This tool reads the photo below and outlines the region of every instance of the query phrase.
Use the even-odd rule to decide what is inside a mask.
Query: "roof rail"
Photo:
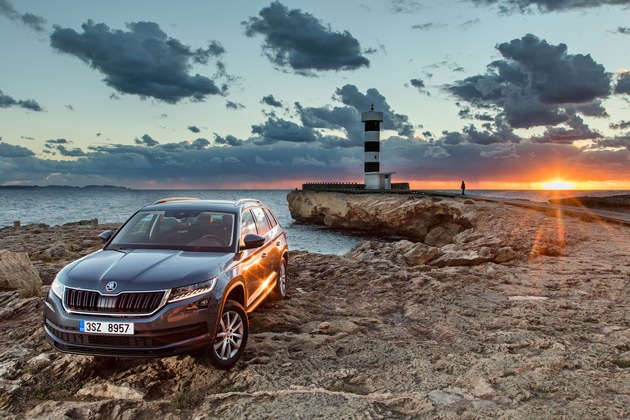
[[[170,197],[166,198],[163,198],[156,201],[152,204],[160,204],[169,202],[174,201],[179,201],[194,200],[198,200],[198,198],[194,197]]]
[[[257,199],[251,198],[243,198],[236,201],[235,204],[237,206],[245,202],[250,202],[261,203],[261,201]]]

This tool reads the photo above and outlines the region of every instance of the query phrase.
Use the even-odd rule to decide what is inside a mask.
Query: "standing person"
[[[466,186],[464,181],[462,181],[461,185],[462,195],[465,195],[465,190]]]

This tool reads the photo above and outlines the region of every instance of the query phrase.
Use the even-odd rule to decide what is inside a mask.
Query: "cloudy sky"
[[[152,0],[82,2],[67,0],[0,0],[0,185],[67,185],[110,184],[141,188],[294,188],[307,181],[363,181],[363,130],[359,115],[372,106],[385,114],[381,135],[381,170],[396,172],[393,182],[410,182],[413,188],[457,188],[463,178],[470,189],[503,188],[539,188],[543,183],[558,179],[573,182],[577,188],[630,190],[630,0],[372,0],[264,1]]]

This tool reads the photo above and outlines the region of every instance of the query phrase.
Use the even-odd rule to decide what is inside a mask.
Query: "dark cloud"
[[[411,79],[410,82],[411,85],[421,90],[425,88],[425,86],[424,82],[420,79]]]
[[[229,100],[227,100],[226,103],[226,109],[236,110],[240,109],[244,109],[246,107],[242,104],[233,102]]]
[[[519,64],[527,74],[529,83],[533,93],[537,95],[543,103],[551,104],[574,103],[583,103],[608,96],[610,92],[610,75],[605,71],[604,66],[595,62],[590,55],[574,54],[568,54],[566,44],[561,44],[554,46],[530,34],[520,39],[515,39],[508,43],[502,43],[497,46],[498,51],[507,59]]]
[[[280,108],[283,106],[281,101],[276,100],[273,95],[267,95],[262,98],[261,103],[274,107],[276,107]]]
[[[358,112],[367,112],[373,104],[376,111],[384,113],[384,120],[381,125],[381,129],[386,130],[395,130],[399,135],[408,137],[414,135],[414,130],[413,126],[409,121],[408,116],[395,113],[387,102],[384,96],[381,95],[377,89],[373,88],[368,89],[365,94],[360,93],[356,86],[348,84],[336,90],[334,98],[347,105],[351,106]]]
[[[38,32],[45,32],[45,27],[46,21],[43,17],[34,15],[30,13],[26,13],[22,14],[16,11],[12,4],[7,0],[0,0],[0,15],[4,15],[11,20],[22,24]]]
[[[554,46],[529,34],[521,38],[497,45],[497,49],[505,59],[491,62],[486,74],[469,77],[446,87],[452,94],[476,107],[494,111],[501,116],[514,128],[527,128],[536,126],[555,125],[568,121],[566,107],[577,107],[597,103],[601,99],[609,96],[611,78],[602,65],[596,63],[589,55],[569,54],[565,43]],[[599,104],[599,113],[605,112]],[[584,107],[582,111],[589,112],[588,107]]]
[[[591,140],[602,137],[600,133],[594,131],[587,126],[580,117],[576,115],[572,115],[570,119],[566,123],[568,127],[548,127],[546,131],[540,136],[533,136],[531,140],[538,143],[573,144],[574,141],[581,140]]]
[[[135,144],[152,147],[157,145],[160,143],[159,142],[155,140],[150,136],[148,134],[144,134],[141,138],[137,138],[134,140]]]
[[[467,142],[482,145],[490,145],[500,143],[517,143],[521,141],[520,137],[513,133],[512,129],[502,121],[498,121],[496,125],[494,126],[488,123],[483,126],[484,130],[480,131],[473,125],[466,127],[461,131],[468,137]]]
[[[610,123],[609,126],[611,129],[624,130],[630,128],[630,121],[621,121],[618,123]]]
[[[41,112],[44,109],[35,101],[30,99],[28,100],[17,100],[10,96],[5,94],[0,90],[0,108],[17,107],[23,108],[29,110]]]
[[[354,108],[348,106],[340,107],[303,107],[298,103],[296,103],[296,108],[303,126],[313,131],[313,135],[326,147],[355,147],[362,146],[364,141],[364,131],[362,123],[360,121],[360,113]],[[328,134],[325,136],[319,134],[318,129],[338,130],[342,134],[338,136]]]
[[[446,26],[445,24],[439,23],[427,22],[429,23],[418,24],[412,25],[412,29],[425,31],[423,30],[430,30],[442,28]]]
[[[199,133],[200,131],[200,129],[194,125],[186,127],[189,128],[187,129],[194,133]]]
[[[414,130],[406,115],[396,114],[391,108],[384,97],[375,89],[369,89],[364,95],[353,85],[346,85],[335,92],[334,98],[345,106],[304,107],[299,103],[295,103],[295,108],[301,124],[279,118],[274,114],[269,114],[266,122],[252,127],[256,144],[272,144],[278,142],[284,142],[317,144],[325,148],[338,148],[361,147],[364,142],[364,129],[361,121],[361,113],[368,111],[373,103],[376,110],[384,113],[384,121],[380,128],[387,130],[394,130],[401,136],[413,136]]]
[[[198,74],[190,74],[193,63],[206,64],[210,58],[223,53],[222,47],[213,41],[206,50],[199,48],[195,50],[164,33],[156,22],[136,22],[127,25],[128,31],[110,29],[105,23],[96,24],[90,20],[82,26],[83,32],[78,34],[74,29],[56,27],[50,37],[52,46],[57,50],[76,56],[103,74],[105,83],[120,93],[154,98],[169,103],[176,103],[185,98],[200,101],[209,95],[217,95],[225,93],[227,86],[218,87],[214,80]]]
[[[390,9],[392,13],[397,14],[414,14],[425,8],[420,2],[413,0],[390,0]]]
[[[620,148],[624,148],[630,151],[630,134],[627,135],[598,140],[591,148],[601,148],[599,149],[608,148],[613,148],[615,149]]]
[[[410,80],[410,85],[414,87],[421,93],[430,96],[430,94],[425,88],[425,84],[423,80],[416,78]],[[407,86],[406,83],[405,86]]]
[[[50,139],[45,141],[45,143],[50,144],[67,144],[69,143],[67,139],[61,138],[59,139]]]
[[[228,135],[224,137],[219,136],[218,134],[214,133],[215,139],[214,138],[215,143],[223,145],[236,146],[242,146],[244,142],[243,141],[243,140],[237,138],[231,135]]]
[[[257,144],[272,144],[281,141],[299,143],[313,143],[321,139],[317,132],[307,127],[301,126],[293,122],[281,119],[273,118],[269,118],[265,123],[258,125],[252,125],[252,134],[261,137]]]
[[[586,116],[597,117],[610,117],[606,110],[603,106],[601,100],[595,100],[595,101],[588,103],[575,106],[575,110],[581,114]]]
[[[326,25],[309,13],[305,13],[298,9],[289,9],[279,2],[274,2],[259,12],[259,17],[250,17],[248,21],[244,22],[247,37],[264,36],[263,52],[274,65],[285,71],[291,70],[298,74],[305,75],[314,75],[316,71],[339,70],[353,70],[363,67],[369,67],[369,60],[362,55],[359,42],[348,32],[334,32]]]
[[[614,92],[617,94],[630,94],[630,71],[624,71],[618,75],[617,81]]]
[[[517,11],[520,12],[526,12],[532,9],[536,9],[541,12],[565,11],[579,9],[585,9],[610,5],[630,5],[630,0],[470,0],[477,5],[498,5],[500,11],[505,13]]]
[[[187,143],[187,147],[197,150],[202,150],[209,146],[210,145],[210,141],[204,138],[199,138],[189,143]]]
[[[25,157],[34,156],[33,152],[27,148],[20,146],[12,145],[4,142],[0,142],[0,158],[18,158]],[[0,161],[0,165],[3,163]],[[4,170],[4,165],[2,165],[2,166]]]
[[[71,157],[79,157],[86,156],[85,152],[79,148],[77,148],[69,149],[62,145],[57,145],[56,148],[62,156]]]

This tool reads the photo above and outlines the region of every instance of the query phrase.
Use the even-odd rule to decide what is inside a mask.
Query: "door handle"
[[[261,256],[261,258],[266,258],[267,257],[267,253],[263,253]]]
[[[281,245],[281,241],[277,241],[276,244],[277,247],[280,247]]]

